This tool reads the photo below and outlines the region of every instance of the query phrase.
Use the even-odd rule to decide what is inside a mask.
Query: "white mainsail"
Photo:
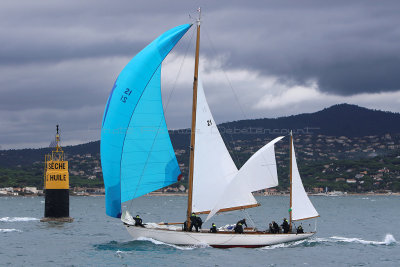
[[[209,220],[212,216],[229,203],[231,204],[237,205],[236,201],[237,196],[241,195],[251,194],[251,192],[257,191],[262,189],[274,187],[278,185],[278,181],[274,145],[274,144],[284,138],[283,136],[276,138],[257,151],[242,167],[237,174],[232,180],[218,200],[205,221]]]
[[[292,212],[292,220],[301,220],[313,218],[320,216],[316,210],[308,197],[307,193],[305,191],[298,169],[296,160],[294,146],[292,142],[292,163],[291,161],[292,167],[292,208],[291,206]]]
[[[239,172],[230,155],[221,136],[210,110],[205,96],[203,86],[199,77],[198,81],[197,98],[196,127],[194,162],[193,185],[192,212],[208,212],[215,207],[217,201],[233,178]],[[225,203],[220,209],[227,208],[233,208],[239,206],[257,205],[257,202],[251,192],[241,192],[235,195],[235,201]]]

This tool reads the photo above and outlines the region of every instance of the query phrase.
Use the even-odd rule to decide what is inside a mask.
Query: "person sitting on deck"
[[[243,220],[238,221],[234,229],[235,233],[240,233],[241,235],[244,231],[243,230],[243,223],[247,228],[247,224],[245,219],[241,219]]]
[[[290,227],[290,226],[286,218],[284,218],[283,221],[282,225],[281,225],[284,232],[285,233],[289,233]]]
[[[276,234],[280,232],[279,225],[274,221],[272,221],[273,229],[273,233]]]
[[[297,227],[297,233],[304,233],[302,226],[303,225],[301,225]]]
[[[211,227],[209,232],[212,233],[217,233],[217,229],[215,223],[212,223],[212,227]]]
[[[142,222],[142,220],[139,215],[136,215],[136,217],[132,219],[136,220],[135,221],[135,226],[145,227]]]

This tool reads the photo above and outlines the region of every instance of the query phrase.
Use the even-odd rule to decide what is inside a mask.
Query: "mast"
[[[290,131],[290,201],[289,214],[289,218],[290,232],[292,229],[292,190],[292,172],[293,172],[292,168],[293,158],[292,152],[293,140],[292,131]]]
[[[56,151],[58,152],[60,150],[60,146],[59,144],[60,140],[59,131],[59,126],[57,123],[56,128]]]
[[[193,95],[192,114],[191,135],[190,154],[189,173],[188,196],[187,217],[188,227],[190,227],[190,218],[192,211],[193,182],[194,158],[195,141],[196,123],[197,98],[198,74],[199,56],[200,34],[200,28],[201,10],[202,9],[198,8],[197,31],[196,47],[195,58],[194,79],[193,86]]]

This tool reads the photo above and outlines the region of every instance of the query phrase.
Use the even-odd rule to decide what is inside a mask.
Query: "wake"
[[[16,232],[23,232],[21,230],[15,229],[0,229],[0,233]]]
[[[29,217],[2,217],[1,219],[0,217],[0,222],[19,222],[36,221],[40,219]]]
[[[350,238],[335,236],[331,237],[331,239],[336,240],[338,241],[336,242],[353,243],[376,245],[388,245],[386,246],[398,244],[400,243],[396,241],[396,240],[392,234],[386,234],[386,235],[383,241],[374,241],[364,240],[360,238]]]
[[[199,245],[193,246],[178,246],[176,245],[163,242],[150,238],[142,237],[140,237],[136,240],[141,241],[148,241],[156,245],[164,245],[169,246],[175,248],[179,250],[192,250],[196,248],[202,248],[211,247],[206,244]]]
[[[287,243],[280,244],[268,246],[261,248],[263,250],[275,249],[280,248],[288,248],[299,247],[303,246],[306,247],[313,246],[321,244],[326,244],[337,243],[339,244],[350,243],[367,245],[382,246],[391,246],[400,244],[400,242],[396,241],[396,240],[392,234],[388,233],[384,237],[383,241],[376,241],[366,240],[359,238],[353,238],[337,236],[333,236],[328,238],[315,238],[303,240]]]

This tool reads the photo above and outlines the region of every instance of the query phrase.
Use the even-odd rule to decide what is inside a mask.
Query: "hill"
[[[345,104],[338,104],[314,113],[301,114],[271,119],[270,118],[242,120],[224,123],[220,124],[218,127],[222,135],[225,140],[249,140],[261,138],[269,138],[280,135],[287,135],[291,129],[295,135],[303,134],[333,136],[335,137],[344,136],[352,138],[357,137],[391,134],[400,134],[400,114],[396,113],[369,109],[355,105]],[[189,143],[189,138],[182,137],[182,132],[188,133],[190,130],[177,130],[170,135],[175,149],[180,148],[185,149]]]
[[[340,136],[355,137],[377,135],[381,135],[387,133],[400,133],[400,113],[395,113],[369,109],[355,105],[345,104],[338,104],[314,113],[302,114],[272,119],[265,118],[265,119],[244,120],[220,124],[220,127],[233,128],[262,128],[268,134],[278,134],[285,133],[285,130],[291,129],[300,133],[306,133],[307,130],[311,134],[320,134],[330,136]]]
[[[239,140],[247,141],[268,139],[278,135],[286,135],[291,128],[296,135],[322,135],[338,137],[343,136],[349,137],[376,136],[387,134],[400,134],[400,113],[395,113],[369,109],[355,105],[343,104],[338,104],[314,113],[302,114],[272,119],[267,118],[235,121],[220,124],[218,127],[226,143],[230,143]],[[35,149],[0,150],[0,167],[11,167],[32,165],[35,162],[42,162],[45,154],[49,152],[49,148]],[[100,148],[99,141],[95,141],[87,143],[73,146],[63,147],[66,155],[87,154],[95,155],[100,153]],[[181,149],[186,150],[189,145],[190,139],[190,130],[186,129],[170,131],[171,140],[175,150]]]
[[[344,190],[352,192],[380,191],[391,190],[396,192],[400,191],[400,122],[400,114],[371,110],[352,105],[343,104],[333,106],[315,113],[304,114],[274,119],[266,119],[246,120],[224,123],[218,126],[231,155],[237,166],[241,167],[251,155],[277,135],[287,135],[290,129],[294,130],[294,140],[299,167],[302,173],[304,184],[310,190],[319,190],[327,186],[333,190]],[[0,187],[43,186],[43,168],[44,154],[50,152],[49,147],[40,149],[29,149],[0,151]],[[100,159],[100,148],[99,141],[84,144],[64,147],[65,157],[69,161],[70,181],[71,187],[102,187],[103,183]],[[188,173],[189,146],[190,130],[170,131],[171,138],[183,177],[187,177]],[[286,190],[288,183],[288,154],[289,148],[287,138],[276,144],[276,157],[280,182],[278,190]],[[174,185],[173,191],[182,185],[186,187],[186,178]]]

